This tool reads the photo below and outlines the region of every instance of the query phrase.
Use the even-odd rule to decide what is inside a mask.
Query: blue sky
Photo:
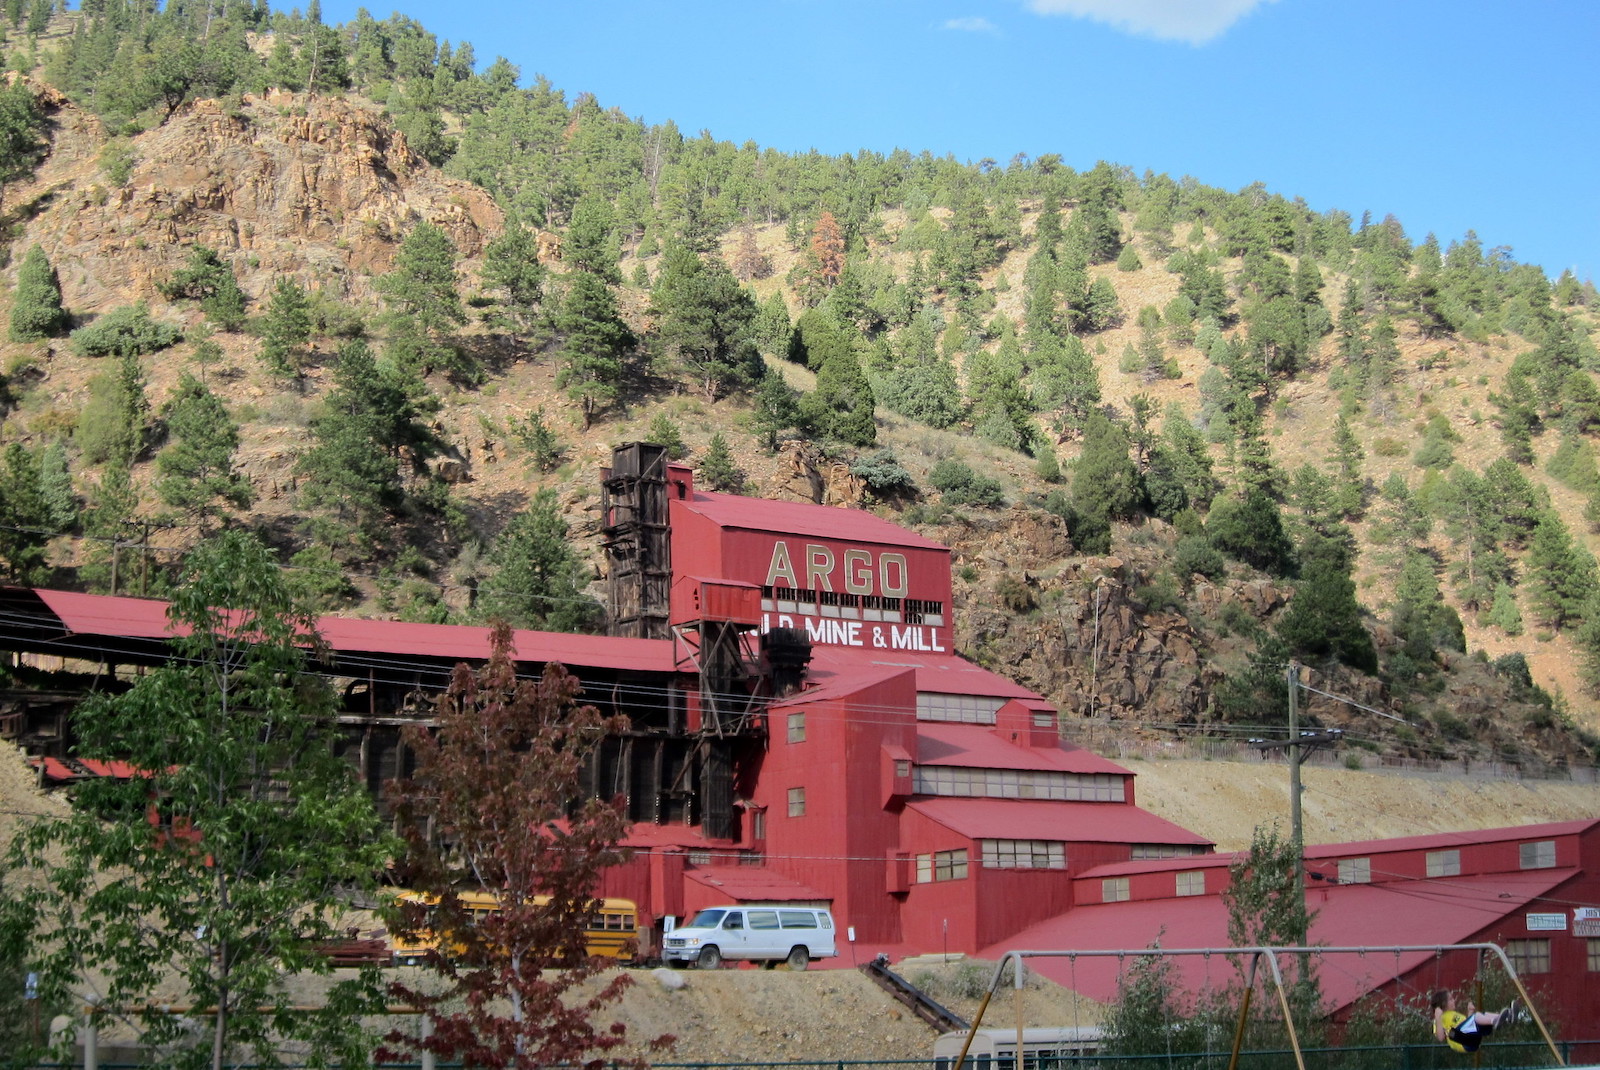
[[[1056,153],[1083,170],[1101,159],[1236,190],[1255,181],[1315,208],[1397,215],[1415,242],[1431,231],[1446,245],[1474,229],[1487,248],[1510,245],[1517,260],[1541,264],[1553,278],[1570,267],[1583,279],[1600,275],[1600,116],[1594,93],[1600,5],[1592,0],[1106,0],[526,0],[411,0],[399,9],[445,40],[473,42],[480,67],[501,54],[520,67],[525,82],[541,73],[571,97],[582,91],[651,123],[673,119],[683,131],[792,151],[927,150],[969,161]],[[346,22],[359,6],[351,0],[325,0],[324,20]],[[368,6],[379,19],[392,9]]]

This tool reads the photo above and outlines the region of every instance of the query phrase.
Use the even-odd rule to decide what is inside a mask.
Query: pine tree
[[[660,337],[676,357],[680,368],[698,381],[707,402],[715,402],[726,393],[748,387],[765,373],[754,337],[758,308],[750,293],[741,287],[719,258],[708,263],[685,246],[674,244],[666,253],[652,298],[653,309],[658,315]]]
[[[813,228],[810,243],[804,263],[804,273],[800,289],[809,305],[817,305],[837,283],[845,265],[845,241],[837,220],[831,211],[823,210]]]
[[[699,478],[713,491],[736,493],[742,490],[746,477],[735,461],[725,437],[719,431],[712,438],[706,453],[701,459],[697,470]]]
[[[602,617],[600,604],[583,592],[590,580],[589,571],[568,540],[568,527],[560,513],[555,491],[545,487],[537,492],[526,510],[516,515],[490,546],[489,559],[493,571],[479,585],[475,613],[481,620],[501,620],[514,627],[561,632],[593,631]]]
[[[467,320],[458,289],[455,246],[445,231],[429,222],[420,223],[403,239],[392,271],[378,279],[376,286],[389,308],[384,321],[389,331],[391,357],[402,369],[424,375],[439,367],[470,381],[477,371],[462,353],[455,333]]]
[[[798,428],[804,420],[800,393],[788,384],[781,373],[773,371],[763,377],[756,389],[753,399],[752,425],[769,451],[777,451],[779,436],[785,431]]]
[[[29,250],[19,267],[10,320],[9,335],[12,341],[23,342],[37,341],[60,334],[65,328],[68,318],[62,306],[59,279],[40,246],[34,245]]]
[[[614,296],[600,277],[581,270],[570,275],[568,289],[558,321],[558,328],[563,336],[561,365],[555,383],[579,404],[585,431],[591,425],[597,413],[614,401],[619,392],[624,372],[623,357],[635,344],[635,337],[620,318]]]
[[[23,444],[12,442],[4,452],[4,469],[0,473],[0,560],[4,565],[6,578],[12,583],[23,586],[44,586],[48,580],[47,549],[49,539],[55,533],[37,458]]]
[[[1533,532],[1526,561],[1527,579],[1534,607],[1549,626],[1558,630],[1583,622],[1588,603],[1594,598],[1597,588],[1597,566],[1594,557],[1574,539],[1557,514],[1548,510],[1541,515]]]
[[[829,356],[818,372],[815,390],[802,400],[802,412],[809,425],[816,428],[819,434],[847,445],[867,447],[876,443],[875,395],[854,355],[846,350]]]
[[[514,339],[519,340],[532,334],[541,320],[547,271],[538,259],[537,235],[513,218],[502,234],[488,243],[484,249],[484,284],[501,291],[500,307]]]
[[[234,455],[240,443],[240,427],[230,417],[223,402],[194,376],[183,373],[174,393],[161,412],[173,441],[156,457],[160,477],[155,487],[163,502],[183,511],[204,535],[226,505],[241,510],[249,508],[254,496],[248,479],[234,470]]]
[[[305,291],[292,279],[280,276],[276,281],[271,299],[261,321],[262,353],[270,368],[277,374],[298,378],[304,371],[309,355],[305,349],[311,337],[312,325],[309,302]]]
[[[246,299],[239,287],[231,265],[223,262],[216,250],[196,245],[184,267],[177,271],[160,290],[170,299],[185,298],[197,300],[209,321],[219,329],[230,332],[239,330],[245,322]]]

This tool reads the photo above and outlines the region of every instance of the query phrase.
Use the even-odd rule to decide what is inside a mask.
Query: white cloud
[[[980,17],[963,17],[948,19],[943,25],[944,29],[964,32],[998,34],[998,28],[986,18]]]
[[[1071,16],[1101,22],[1127,33],[1164,40],[1177,40],[1200,46],[1213,40],[1256,7],[1275,0],[1026,0],[1026,6],[1037,14]]]

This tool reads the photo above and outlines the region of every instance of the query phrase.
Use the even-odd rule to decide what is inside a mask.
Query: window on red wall
[[[1505,953],[1519,976],[1547,973],[1551,972],[1551,941],[1547,938],[1531,938],[1533,939],[1510,940],[1505,943]]]
[[[1600,939],[1590,938],[1587,941],[1587,971],[1592,972],[1600,972]]]
[[[787,715],[787,743],[794,744],[804,742],[806,738],[806,731],[805,714],[801,712],[792,712]]]
[[[794,817],[804,816],[806,811],[805,787],[788,788],[788,817]]]
[[[1519,845],[1520,869],[1533,869],[1554,868],[1556,864],[1555,842],[1551,840],[1523,843]]]

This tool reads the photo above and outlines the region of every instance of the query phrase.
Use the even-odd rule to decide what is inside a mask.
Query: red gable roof
[[[1130,776],[1130,771],[1094,753],[1072,745],[1050,748],[1020,746],[1001,737],[989,726],[939,722],[918,722],[918,762],[923,765],[1036,770],[1086,774]]]
[[[1398,883],[1341,885],[1313,891],[1308,905],[1316,912],[1309,937],[1313,944],[1380,948],[1391,945],[1434,946],[1468,941],[1498,918],[1516,912],[1578,873],[1569,869]],[[1083,906],[1019,932],[1005,942],[980,951],[979,958],[994,959],[1014,949],[1105,950],[1146,948],[1156,941],[1168,949],[1228,946],[1226,909],[1219,896],[1206,895]],[[1422,966],[1432,958],[1432,952],[1385,953],[1378,949],[1366,955],[1328,955],[1318,973],[1329,1007],[1338,1010],[1377,985]],[[1113,958],[1036,958],[1028,964],[1039,973],[1101,1002],[1117,995],[1119,976],[1132,961]],[[1179,986],[1193,993],[1208,982],[1215,986],[1235,978],[1233,967],[1223,956],[1171,956]]]
[[[678,504],[706,517],[720,527],[893,546],[909,546],[950,552],[946,546],[860,509],[763,499],[697,490],[691,499]]]
[[[317,627],[324,641],[338,654],[374,653],[425,657],[456,661],[482,661],[488,657],[490,630],[486,627],[424,624],[329,616],[318,618]],[[672,641],[637,639],[520,630],[513,631],[514,657],[521,663],[542,664],[553,661],[572,666],[671,672],[677,668]],[[166,640],[178,634],[167,619],[168,603],[157,600],[36,589],[37,595],[72,634]]]
[[[1042,703],[1043,699],[1035,692],[1009,679],[953,654],[922,654],[905,651],[880,651],[842,646],[819,644],[812,648],[811,671],[817,676],[865,666],[914,669],[917,673],[917,691],[934,693],[991,696],[1008,699],[1012,698]]]
[[[1210,841],[1131,804],[940,797],[921,797],[907,804],[908,808],[968,838],[1035,839],[1072,842],[1146,843],[1210,846]]]

